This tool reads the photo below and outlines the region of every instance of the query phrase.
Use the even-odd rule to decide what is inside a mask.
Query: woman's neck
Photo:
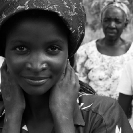
[[[102,44],[103,44],[109,47],[116,47],[123,44],[124,43],[125,43],[123,39],[119,38],[117,39],[113,39],[103,38],[102,40]]]
[[[25,113],[26,117],[28,114],[28,117],[32,117],[34,119],[39,119],[37,120],[45,118],[45,119],[49,118],[47,119],[52,119],[51,113],[49,107],[49,97],[50,93],[48,92],[46,93],[45,94],[40,96],[41,95],[37,96],[34,96],[26,94],[25,93],[26,104],[26,108]]]

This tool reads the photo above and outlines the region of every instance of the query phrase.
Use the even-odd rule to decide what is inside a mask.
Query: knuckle
[[[73,78],[72,81],[72,85],[76,85],[76,82]]]

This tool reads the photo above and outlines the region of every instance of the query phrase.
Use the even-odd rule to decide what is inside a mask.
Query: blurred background
[[[101,28],[100,13],[101,8],[102,4],[105,0],[83,0],[83,4],[84,4],[87,16],[87,18],[85,37],[83,43],[83,44],[92,40],[100,38],[103,36],[103,33]],[[130,4],[129,3],[129,7],[131,12],[131,18],[130,22],[128,26],[125,30],[122,35],[123,38],[125,38],[130,41],[133,41],[133,0],[128,0]],[[122,1],[124,0],[120,0]]]

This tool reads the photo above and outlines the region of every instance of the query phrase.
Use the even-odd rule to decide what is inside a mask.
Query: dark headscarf
[[[76,52],[82,41],[84,37],[85,31],[85,20],[86,18],[85,11],[82,4],[81,0],[0,0],[0,28],[1,28],[4,22],[9,20],[7,19],[9,18],[15,14],[16,14],[22,11],[37,9],[42,10],[55,12],[59,15],[58,16],[62,18],[65,24],[69,30],[70,32],[69,40],[70,42],[70,47],[69,51],[70,55],[68,56],[71,56]],[[4,56],[5,46],[6,45],[0,42],[0,56]],[[0,39],[2,39],[3,38],[1,34]]]

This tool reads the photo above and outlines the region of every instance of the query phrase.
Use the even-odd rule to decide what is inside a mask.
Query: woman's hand
[[[79,87],[80,89],[78,78],[73,69],[70,65],[69,62],[67,65],[65,74],[63,79],[62,79],[52,88],[50,96],[49,104],[50,108],[53,118],[55,127],[56,127],[55,131],[59,133],[69,133],[69,132],[73,133],[74,131],[74,127],[73,118],[74,108],[77,103],[76,102],[76,101],[78,97]]]
[[[25,108],[25,102],[23,93],[20,87],[19,87],[11,76],[9,72],[7,70],[7,66],[5,60],[4,62],[1,69],[1,87],[2,95],[4,103],[5,109],[5,121],[4,126],[3,133],[19,133],[20,131],[21,122],[23,113]]]
[[[69,113],[73,113],[74,107],[75,106],[78,95],[79,90],[80,86],[79,87],[79,82],[78,78],[73,69],[70,65],[69,61],[66,68],[66,73],[65,71],[63,79],[59,80],[59,81],[52,89],[50,97],[50,108],[52,112],[55,111],[62,111],[66,112],[67,111]]]

